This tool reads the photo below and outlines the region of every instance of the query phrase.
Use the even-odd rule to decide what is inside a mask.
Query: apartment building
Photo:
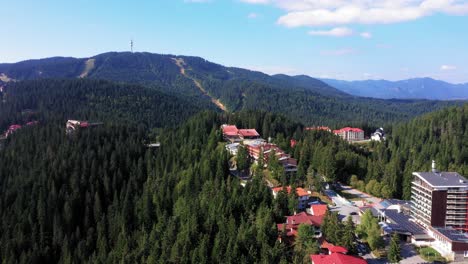
[[[414,172],[411,190],[411,216],[416,222],[425,227],[429,235],[434,238],[433,247],[450,260],[457,262],[468,263],[468,180],[456,172],[441,172],[437,171],[435,162],[433,160],[431,172]]]

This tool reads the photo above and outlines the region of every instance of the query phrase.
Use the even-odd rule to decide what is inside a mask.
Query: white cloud
[[[352,54],[356,52],[354,49],[350,48],[342,48],[344,49],[328,50],[324,50],[320,52],[321,55],[336,56],[340,56]]]
[[[255,19],[259,17],[259,14],[255,13],[249,13],[247,17],[250,19]]]
[[[453,15],[468,15],[468,0],[313,0],[240,0],[243,2],[255,4],[272,4],[285,11],[286,13],[278,19],[277,23],[286,27],[317,26],[330,26],[356,24],[383,24],[396,23],[414,20],[427,16],[439,13]]]
[[[369,32],[364,32],[360,33],[360,36],[363,38],[369,39],[372,38],[372,34]]]
[[[456,66],[452,65],[442,65],[440,68],[441,71],[449,71],[456,70],[457,68]]]
[[[349,36],[353,35],[353,30],[350,29],[345,27],[339,27],[329,30],[313,30],[308,32],[309,35],[318,36],[323,36],[342,37]]]

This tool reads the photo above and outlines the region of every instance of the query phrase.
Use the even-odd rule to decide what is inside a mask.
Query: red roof
[[[299,226],[300,225],[302,224],[309,225],[316,227],[320,227],[323,221],[324,216],[316,216],[310,215],[304,212],[291,216],[287,216],[287,219],[285,224],[281,223],[282,224],[277,224],[277,227],[278,231],[282,231],[284,226],[286,232],[286,236],[294,238],[297,235]]]
[[[329,248],[328,248],[331,254],[332,253],[341,253],[345,254],[349,251],[345,248],[340,246],[334,246]]]
[[[82,122],[81,124],[80,122],[80,127],[81,127],[85,128],[89,126],[89,123],[87,122]]]
[[[310,194],[304,189],[299,187],[297,188],[296,189],[296,193],[299,197],[303,196],[307,196]],[[271,190],[274,192],[279,192],[283,190],[283,187],[276,187]],[[291,192],[291,186],[287,186],[286,189],[288,194],[292,193]]]
[[[224,125],[222,126],[223,134],[224,134],[228,136],[237,136],[238,132],[238,130],[236,126],[234,125]]]
[[[291,227],[301,225],[299,224],[304,224],[316,226],[320,226],[322,223],[324,217],[322,216],[316,216],[305,213],[307,212],[302,212],[300,213],[295,215],[289,216],[287,216],[287,221],[286,219],[287,225],[286,223],[287,227]]]
[[[244,137],[256,137],[260,136],[258,132],[254,129],[239,129],[238,131],[239,135],[243,136]]]
[[[337,134],[335,133],[348,132],[364,132],[363,130],[359,128],[346,127],[338,130],[334,130],[333,133],[334,133]]]
[[[313,264],[365,264],[368,262],[367,261],[359,257],[337,253],[333,253],[330,255],[310,255],[311,260]]]
[[[323,204],[314,204],[310,207],[313,216],[314,215],[318,215],[316,216],[325,215],[328,210],[328,209],[327,205]]]
[[[297,141],[293,139],[291,139],[290,141],[290,145],[293,149],[297,143]]]
[[[33,121],[26,123],[27,126],[36,125],[40,122],[37,121]]]
[[[16,124],[14,125],[9,126],[9,129],[7,130],[16,130],[21,128],[23,126],[19,125]]]

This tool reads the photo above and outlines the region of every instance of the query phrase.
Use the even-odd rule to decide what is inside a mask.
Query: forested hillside
[[[446,109],[423,116],[406,123],[399,124],[394,127],[390,138],[387,143],[376,146],[376,154],[373,159],[367,175],[367,180],[375,179],[384,181],[394,190],[396,196],[401,196],[407,200],[410,196],[410,191],[411,173],[417,171],[430,171],[431,167],[431,160],[436,160],[439,171],[454,171],[460,173],[461,175],[468,176],[468,103],[463,106]]]
[[[244,188],[228,172],[228,153],[217,143],[222,139],[217,127],[225,121],[213,112],[197,116],[177,130],[168,130],[160,136],[161,148],[154,150],[146,149],[142,143],[146,139],[143,131],[132,127],[106,125],[81,131],[73,138],[66,137],[60,124],[47,124],[21,130],[8,139],[5,149],[0,152],[0,239],[1,245],[0,258],[6,263],[52,263],[56,262],[71,263],[95,262],[114,263],[251,263],[259,262],[274,263],[286,260],[285,248],[276,243],[277,233],[274,220],[276,216],[270,191],[258,178]],[[281,122],[273,116],[262,114],[258,118],[268,118],[272,125],[266,129],[286,133],[286,128],[278,127]],[[263,119],[251,120],[263,124]]]
[[[0,106],[0,129],[4,130],[9,124],[21,124],[33,120],[45,123],[59,121],[65,125],[66,119],[89,120],[98,121],[109,123],[129,122],[133,125],[141,125],[146,128],[159,128],[178,125],[200,110],[200,108],[185,100],[150,89],[135,85],[125,84],[117,84],[106,81],[84,80],[39,80],[9,83],[0,95],[4,101]]]
[[[55,58],[27,61],[14,64],[0,64],[0,74],[4,80],[16,80],[50,78],[79,78],[102,79],[121,82],[139,84],[183,98],[203,108],[214,108],[213,102],[220,102],[230,113],[246,110],[259,110],[279,113],[309,125],[352,125],[361,126],[378,124],[378,126],[392,122],[406,120],[421,114],[461,103],[456,101],[448,102],[417,100],[383,100],[351,96],[336,89],[319,80],[306,76],[267,75],[262,73],[219,65],[197,57],[153,54],[149,53],[111,52],[84,59],[62,58]]]

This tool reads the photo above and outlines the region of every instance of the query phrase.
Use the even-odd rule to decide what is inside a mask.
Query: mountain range
[[[244,110],[258,110],[279,113],[309,125],[361,125],[369,123],[378,124],[403,120],[448,106],[464,104],[462,101],[401,100],[397,99],[387,100],[361,97],[348,94],[320,80],[307,76],[268,75],[263,73],[232,67],[227,67],[196,57],[147,53],[109,52],[86,58],[57,57],[13,63],[0,64],[0,86],[7,86],[8,83],[27,80],[42,79],[98,79],[127,84],[137,84],[190,102],[201,109],[216,109],[227,112],[236,112]]]
[[[403,99],[418,99],[441,100],[447,100],[468,99],[468,83],[462,84],[454,84],[430,78],[416,78],[398,81],[376,80],[351,81],[347,81],[331,79],[320,79],[329,85],[334,87],[346,93],[358,96],[388,99],[394,98]]]

